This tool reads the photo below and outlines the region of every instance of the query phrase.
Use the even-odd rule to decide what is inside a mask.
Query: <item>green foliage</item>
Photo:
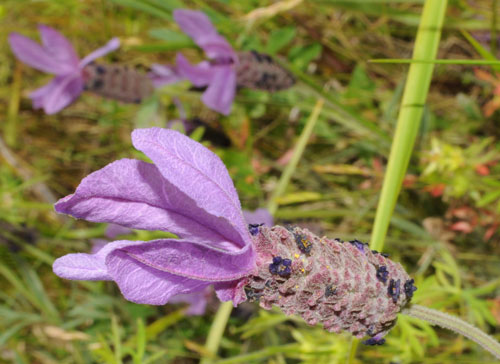
[[[125,157],[145,158],[130,146],[130,130],[136,127],[163,126],[185,113],[187,118],[201,116],[223,129],[233,142],[231,147],[223,149],[203,139],[207,128],[200,127],[190,134],[220,155],[233,177],[244,208],[265,207],[290,159],[289,155],[319,101],[323,99],[313,131],[276,204],[278,223],[305,224],[327,236],[368,241],[408,70],[405,65],[370,63],[371,58],[406,59],[412,50],[423,1],[373,0],[304,2],[288,10],[250,21],[244,15],[271,4],[264,1],[192,1],[136,0],[35,2],[7,0],[0,5],[1,29],[35,36],[35,24],[44,23],[58,28],[74,41],[79,52],[97,48],[116,34],[125,44],[111,59],[133,65],[174,62],[175,52],[181,50],[195,61],[205,58],[171,20],[173,8],[195,5],[207,12],[219,30],[237,50],[254,49],[272,54],[298,81],[294,88],[273,94],[252,90],[239,91],[231,116],[222,118],[205,110],[188,82],[169,86],[140,105],[125,105],[86,94],[59,115],[47,116],[33,110],[25,95],[48,80],[47,76],[23,65],[17,85],[13,80],[17,65],[5,41],[0,44],[0,114],[10,115],[18,140],[8,150],[16,159],[12,162],[0,146],[0,361],[20,363],[193,363],[210,354],[203,348],[216,308],[212,303],[203,317],[186,317],[182,306],[152,307],[125,302],[115,285],[105,282],[70,282],[54,277],[50,267],[55,257],[71,252],[91,250],[91,239],[103,237],[105,226],[55,216],[49,191],[58,198],[73,192],[82,177],[114,160]],[[476,58],[496,59],[495,55],[474,39],[474,30],[492,28],[476,16],[480,14],[490,20],[489,1],[478,1],[483,11],[464,1],[450,2],[439,57],[466,59],[465,65],[437,64],[407,173],[400,173],[405,184],[394,210],[385,249],[411,273],[418,287],[413,302],[457,315],[498,337],[500,281],[498,215],[500,211],[499,152],[496,116],[486,117],[482,111],[495,87],[478,79],[469,64]],[[276,311],[258,310],[256,304],[236,309],[223,333],[216,363],[338,363],[371,362],[428,363],[485,362],[491,359],[472,343],[412,318],[402,316],[382,347],[358,346],[348,334],[333,334]],[[475,211],[478,222],[471,232],[452,230],[457,206]],[[140,232],[130,234],[127,239],[146,240],[171,236],[161,232]],[[430,231],[423,221],[431,215],[444,221],[440,232]],[[438,185],[444,186],[441,194],[428,195]],[[0,121],[0,135],[4,140],[7,126]],[[473,225],[474,217],[459,220]]]

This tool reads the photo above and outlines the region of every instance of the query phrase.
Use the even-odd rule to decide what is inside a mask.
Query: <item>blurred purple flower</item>
[[[145,153],[155,164],[131,159],[123,159],[116,161],[84,178],[74,193],[58,201],[55,206],[56,211],[94,222],[107,222],[134,229],[170,231],[181,239],[161,239],[147,242],[119,240],[107,244],[95,254],[69,254],[56,260],[53,266],[54,273],[63,278],[78,280],[115,280],[125,298],[136,303],[163,305],[175,295],[202,291],[212,284],[220,301],[232,300],[236,305],[246,299],[244,292],[241,288],[243,281],[255,268],[255,253],[234,185],[222,161],[214,154],[200,144],[177,132],[158,128],[135,130],[132,134],[132,141],[135,148]]]
[[[120,44],[118,38],[113,38],[104,46],[96,50],[80,60],[70,42],[61,33],[50,27],[43,25],[38,26],[42,42],[41,44],[17,33],[11,33],[8,38],[12,51],[18,59],[36,69],[55,75],[54,79],[46,85],[30,93],[34,109],[43,108],[48,115],[56,113],[73,102],[84,89],[84,76],[83,71],[84,67],[96,59],[118,48]]]
[[[249,224],[263,224],[264,226],[271,227],[274,225],[274,220],[272,216],[268,210],[264,208],[258,208],[257,210],[251,211],[247,210],[243,210],[243,214],[248,225]]]
[[[213,293],[212,289],[209,287],[207,287],[203,290],[186,294],[180,294],[173,297],[168,302],[173,304],[180,303],[187,303],[188,305],[187,309],[184,313],[189,316],[203,315],[204,314],[209,300]]]
[[[175,67],[155,65],[152,69],[151,78],[156,87],[175,82],[181,79],[187,79],[197,87],[207,87],[202,97],[202,101],[210,108],[228,116],[236,91],[236,66],[238,62],[237,54],[230,45],[217,31],[209,19],[203,12],[180,9],[174,11],[174,19],[183,31],[192,38],[197,45],[203,50],[211,61],[204,61],[193,66],[181,53],[177,54]]]

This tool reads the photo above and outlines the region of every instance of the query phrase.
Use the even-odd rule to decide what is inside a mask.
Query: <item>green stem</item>
[[[280,178],[278,185],[270,198],[268,209],[271,215],[275,215],[278,205],[276,201],[282,194],[285,190],[296,167],[301,157],[320,114],[324,103],[324,99],[319,99],[316,104],[299,138],[290,162],[286,167]],[[205,346],[208,352],[216,356],[220,342],[226,326],[227,322],[232,310],[232,302],[225,302],[220,305],[209,332]],[[213,363],[213,358],[203,358],[199,364],[209,364]]]
[[[231,301],[223,302],[220,306],[213,321],[206,341],[205,348],[215,357],[217,353],[223,333],[224,333],[226,325],[232,310],[233,305]],[[200,362],[200,364],[208,364],[213,363],[213,358],[203,358]]]
[[[403,96],[397,124],[381,194],[376,213],[371,239],[371,248],[379,251],[383,249],[384,241],[408,165],[423,113],[423,108],[428,92],[434,67],[434,64],[411,63]],[[419,60],[432,60],[436,58],[443,23],[448,0],[426,0],[420,24],[418,30],[412,58]]]
[[[454,316],[432,309],[418,305],[412,305],[403,309],[401,313],[429,322],[430,324],[439,326],[455,332],[475,342],[489,352],[498,359],[500,359],[500,343],[474,326]]]
[[[290,161],[285,168],[276,187],[271,195],[268,206],[268,210],[272,216],[275,214],[277,210],[279,197],[284,193],[295,170],[311,135],[322,109],[324,103],[324,99],[319,99],[316,104],[299,138]]]

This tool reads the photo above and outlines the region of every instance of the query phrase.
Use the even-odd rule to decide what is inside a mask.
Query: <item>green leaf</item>
[[[322,48],[321,44],[317,43],[312,44],[303,46],[297,46],[292,48],[289,53],[288,56],[292,63],[298,68],[303,69],[307,68],[310,62],[320,57],[322,52]]]
[[[183,33],[173,30],[165,28],[154,28],[149,30],[148,34],[153,38],[169,42],[178,45],[179,47],[183,46],[187,47],[191,47],[195,45],[191,38]]]
[[[296,29],[293,25],[288,27],[280,28],[275,30],[270,34],[268,42],[266,48],[266,52],[271,54],[275,54],[285,47],[295,38],[296,34]]]

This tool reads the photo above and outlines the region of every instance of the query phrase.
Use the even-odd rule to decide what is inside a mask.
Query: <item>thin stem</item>
[[[403,309],[401,313],[429,322],[430,324],[439,326],[451,330],[475,342],[485,349],[498,359],[500,359],[500,343],[474,326],[454,316],[432,309],[418,305],[412,305]]]
[[[215,356],[216,356],[220,343],[223,334],[225,330],[226,325],[232,310],[232,302],[228,301],[221,304],[212,323],[207,339],[205,346],[206,349]],[[213,362],[213,358],[203,358],[200,362],[200,364],[209,364]]]
[[[414,63],[410,65],[397,123],[381,194],[376,213],[371,239],[371,249],[382,251],[384,241],[408,165],[422,117],[424,104],[426,100],[434,68],[433,64]],[[420,24],[418,30],[412,58],[419,60],[432,60],[436,58],[443,23],[447,5],[447,0],[426,0],[424,6]]]
[[[316,104],[299,138],[290,162],[286,167],[280,178],[278,185],[270,198],[269,203],[267,208],[271,215],[275,214],[278,205],[276,201],[282,194],[285,190],[296,167],[301,157],[320,114],[324,103],[324,99],[319,99]],[[209,332],[205,346],[206,349],[215,356],[217,353],[220,342],[226,326],[227,322],[232,310],[232,302],[225,302],[220,305]],[[213,358],[203,358],[199,364],[209,364],[213,363]]]
[[[268,210],[272,216],[275,214],[278,206],[277,200],[285,191],[302,155],[305,148],[320,114],[324,103],[324,99],[319,99],[316,104],[299,138],[290,161],[285,168],[276,187],[271,196],[268,206]]]

